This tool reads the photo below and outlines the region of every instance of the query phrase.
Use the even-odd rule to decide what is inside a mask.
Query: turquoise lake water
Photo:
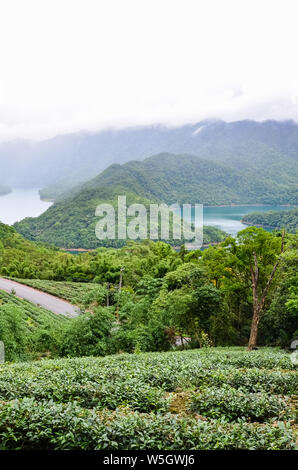
[[[275,211],[282,210],[288,210],[291,208],[288,206],[268,205],[257,205],[253,206],[249,205],[244,206],[214,207],[204,207],[203,215],[204,219],[204,225],[214,226],[223,230],[232,235],[236,235],[239,231],[248,227],[240,222],[243,216],[251,212],[265,212],[271,210]]]

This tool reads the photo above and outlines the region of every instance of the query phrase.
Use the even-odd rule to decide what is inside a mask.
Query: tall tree
[[[284,234],[281,236],[267,232],[261,228],[250,227],[238,233],[237,239],[228,238],[225,243],[230,253],[229,267],[232,269],[233,276],[242,283],[247,285],[252,295],[253,311],[248,349],[251,350],[256,347],[257,343],[258,329],[261,316],[278,268],[284,248]]]

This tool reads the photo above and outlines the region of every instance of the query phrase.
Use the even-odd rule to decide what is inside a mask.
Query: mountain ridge
[[[161,125],[132,127],[124,129],[106,130],[95,133],[83,132],[62,135],[40,142],[30,142],[22,140],[0,143],[0,164],[2,169],[3,181],[12,186],[26,183],[33,186],[61,185],[71,187],[79,183],[90,179],[113,163],[123,163],[133,160],[141,160],[155,154],[167,152],[179,154],[190,153],[202,158],[226,165],[233,168],[251,172],[251,176],[267,171],[270,165],[271,178],[277,181],[294,182],[294,177],[298,177],[297,161],[298,151],[298,124],[292,121],[268,121],[258,122],[249,120],[237,121],[229,123],[217,120],[206,120],[201,122],[173,127],[168,127]]]
[[[102,244],[95,236],[95,227],[96,223],[95,210],[98,205],[104,203],[112,204],[116,208],[118,195],[127,195],[127,204],[138,203],[144,204],[148,208],[152,202],[156,203],[179,204],[194,204],[219,205],[237,203],[295,203],[297,196],[294,190],[280,186],[271,181],[267,182],[246,177],[243,173],[192,155],[175,155],[167,153],[153,156],[141,161],[132,161],[121,165],[115,163],[94,178],[62,196],[45,212],[37,218],[28,218],[15,224],[15,228],[26,238],[51,243],[61,247],[67,247],[96,248]],[[113,242],[109,241],[104,246],[114,246]]]

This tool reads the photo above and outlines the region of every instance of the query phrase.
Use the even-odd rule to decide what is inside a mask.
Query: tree
[[[165,276],[163,283],[163,287],[153,304],[153,310],[163,321],[169,328],[173,328],[182,339],[185,335],[190,336],[193,340],[201,345],[201,336],[210,330],[210,319],[212,315],[217,314],[220,309],[221,295],[219,291],[207,279],[204,269],[192,263],[188,263],[179,266],[176,270],[169,273]]]
[[[253,303],[253,316],[252,320],[250,337],[248,345],[248,350],[252,350],[256,345],[257,343],[258,327],[260,319],[260,315],[264,307],[267,296],[277,269],[280,262],[280,258],[277,259],[273,266],[272,270],[264,288],[260,290],[260,294],[258,293],[259,287],[259,260],[256,251],[253,251],[254,267],[251,263],[250,268],[252,281]],[[282,236],[281,248],[280,252],[282,253],[284,248],[284,232]]]
[[[22,312],[19,308],[12,304],[5,304],[0,306],[0,340],[4,342],[5,350],[6,360],[12,361],[25,356],[26,339],[26,329],[23,322],[22,317]]]
[[[110,308],[99,307],[93,314],[84,314],[79,316],[66,325],[66,328],[61,337],[61,355],[74,357],[79,356],[85,356],[92,355],[96,356],[105,354],[107,347],[106,342],[110,334],[114,318]]]
[[[259,322],[271,287],[278,267],[281,259],[281,255],[284,249],[284,233],[282,236],[270,233],[261,228],[251,227],[239,232],[236,240],[231,237],[228,238],[225,243],[230,254],[229,265],[232,271],[232,275],[242,283],[249,285],[252,295],[253,311],[248,349],[251,350],[256,347],[257,341]]]
[[[278,344],[283,347],[288,347],[292,339],[297,335],[298,315],[298,274],[297,270],[298,262],[298,235],[288,235],[286,249],[282,257],[280,265],[278,269],[278,280],[276,288],[273,293],[273,298],[269,309],[264,313],[260,332],[264,343]]]

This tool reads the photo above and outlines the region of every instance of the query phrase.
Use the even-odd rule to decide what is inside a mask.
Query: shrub
[[[70,450],[81,449],[85,450],[114,449],[123,450],[132,449],[137,450],[146,449],[181,450],[245,449],[262,450],[266,449],[279,450],[289,450],[295,448],[295,439],[289,426],[279,422],[277,426],[248,424],[243,422],[232,424],[214,420],[207,422],[189,418],[183,418],[167,414],[163,415],[141,414],[124,410],[116,413],[104,411],[100,413],[82,408],[75,403],[59,404],[52,401],[45,401],[37,402],[33,399],[25,399],[0,404],[0,450],[20,449],[31,450]]]
[[[208,417],[217,419],[223,417],[229,421],[236,420],[239,418],[253,420],[251,421],[263,422],[273,418],[280,421],[284,418],[289,418],[289,412],[284,400],[275,396],[271,396],[265,393],[248,393],[225,386],[219,389],[215,388],[207,388],[199,392],[193,393],[191,399],[190,410]]]

